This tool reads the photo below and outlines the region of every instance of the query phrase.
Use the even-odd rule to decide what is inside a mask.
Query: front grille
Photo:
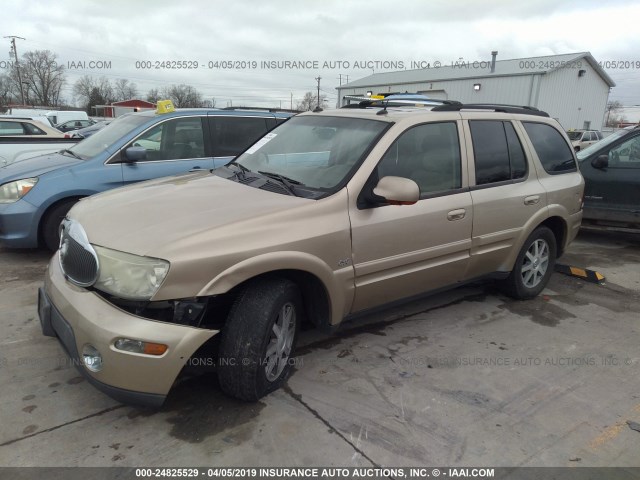
[[[62,227],[60,251],[60,261],[61,267],[64,273],[71,282],[81,286],[88,286],[93,284],[97,280],[98,270],[98,265],[97,256],[88,242],[82,228],[78,223],[67,220],[65,220]]]

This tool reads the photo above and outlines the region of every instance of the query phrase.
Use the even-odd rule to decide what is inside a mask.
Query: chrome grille
[[[59,254],[61,267],[68,280],[77,285],[82,286],[90,286],[97,280],[98,272],[98,260],[95,252],[89,243],[85,233],[81,226],[76,222],[65,219],[62,224],[60,249]]]

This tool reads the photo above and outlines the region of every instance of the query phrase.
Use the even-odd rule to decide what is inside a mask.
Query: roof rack
[[[248,110],[267,111],[273,113],[279,112],[296,113],[300,113],[300,110],[280,108],[264,107],[240,106],[236,107],[225,107],[220,110],[242,110],[240,111]]]
[[[508,113],[525,114],[545,117],[549,117],[549,114],[534,107],[528,106],[509,105],[503,104],[452,104],[447,105],[443,105],[432,108],[432,111],[449,111],[472,110],[491,110],[497,112]]]
[[[393,107],[411,107],[416,105],[429,106],[434,106],[434,109],[443,106],[450,105],[455,106],[462,105],[462,103],[454,100],[440,100],[436,99],[420,100],[419,99],[413,100],[406,100],[400,99],[396,100],[392,99],[391,100],[381,99],[374,99],[370,100],[365,100],[355,104],[351,104],[340,107],[343,108],[359,108],[361,109],[371,107],[378,107],[382,108]]]

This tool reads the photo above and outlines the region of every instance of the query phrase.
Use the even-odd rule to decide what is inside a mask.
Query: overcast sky
[[[499,50],[498,60],[584,51],[590,51],[597,61],[630,61],[633,67],[606,70],[616,83],[610,98],[626,105],[640,105],[640,5],[637,1],[545,0],[525,2],[466,0],[324,1],[296,0],[172,1],[158,0],[116,1],[68,0],[51,1],[33,0],[4,0],[1,36],[18,35],[27,40],[17,40],[18,53],[45,48],[56,53],[60,63],[69,67],[63,96],[72,101],[72,85],[81,75],[105,76],[110,79],[127,78],[136,83],[143,98],[150,88],[179,83],[192,84],[207,98],[215,97],[218,106],[245,104],[288,107],[292,96],[294,105],[307,91],[316,91],[316,77],[321,76],[321,89],[333,106],[336,101],[336,86],[347,78],[351,81],[384,70],[378,62],[439,61],[446,65],[461,58],[466,61],[489,60],[491,50]],[[266,69],[261,62],[285,60],[305,61],[312,68],[298,69]],[[184,70],[155,68],[162,60],[194,62],[199,68]],[[7,45],[0,55],[0,66],[9,59],[9,39],[2,39]],[[223,61],[240,62],[238,70],[226,70]],[[355,62],[366,64],[364,68],[353,68]],[[335,62],[328,68],[322,68],[325,62]]]

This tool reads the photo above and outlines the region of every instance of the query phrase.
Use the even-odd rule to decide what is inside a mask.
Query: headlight
[[[6,183],[0,186],[0,203],[4,204],[13,203],[19,200],[25,195],[34,187],[38,180],[38,178],[26,178],[28,179],[23,179]]]
[[[124,299],[137,300],[148,300],[157,292],[168,272],[170,264],[165,260],[135,255],[93,245],[99,260],[99,275],[94,287],[102,291]]]

